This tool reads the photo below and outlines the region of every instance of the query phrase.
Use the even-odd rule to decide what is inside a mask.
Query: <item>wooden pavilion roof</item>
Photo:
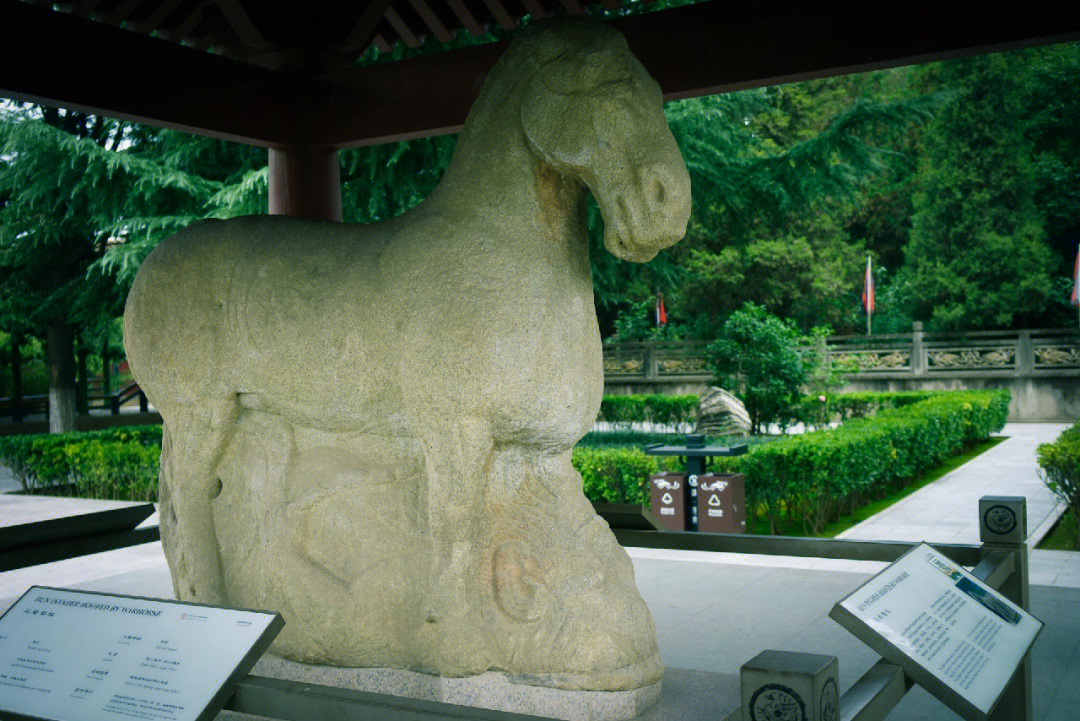
[[[0,0],[0,24],[16,42],[0,43],[0,96],[68,107],[272,147],[318,146],[333,149],[456,131],[461,126],[485,76],[507,41],[449,50],[456,32],[478,35],[493,27],[512,32],[527,18],[584,13],[584,0],[307,0],[300,2],[268,2],[260,0],[79,0],[71,2]],[[937,8],[930,14],[910,5],[835,9],[805,5],[795,11],[765,2],[739,4],[710,0],[676,8],[614,17],[609,21],[625,35],[631,48],[660,85],[667,100],[985,52],[1080,39],[1080,21],[1034,5]],[[356,66],[357,59],[373,45],[384,54],[400,43],[413,49],[426,42],[445,49],[418,57]],[[602,0],[604,8],[619,11],[622,0]]]

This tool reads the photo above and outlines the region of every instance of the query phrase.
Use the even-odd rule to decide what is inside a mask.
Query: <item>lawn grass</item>
[[[1074,510],[1069,509],[1055,524],[1051,530],[1038,545],[1038,549],[1074,551],[1080,550],[1077,546],[1073,529],[1077,528]]]
[[[977,444],[972,448],[944,461],[937,466],[928,470],[923,476],[902,489],[884,498],[861,507],[853,513],[842,516],[839,520],[829,523],[818,536],[831,538],[878,513],[911,494],[935,481],[1009,438],[1005,436],[995,436]],[[801,521],[795,521],[779,526],[778,535],[797,536],[805,535]],[[769,525],[766,519],[759,515],[751,532],[762,535],[769,535]]]

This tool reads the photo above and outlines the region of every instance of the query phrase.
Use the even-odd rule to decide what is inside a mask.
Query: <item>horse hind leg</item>
[[[210,504],[222,492],[221,480],[216,471],[219,460],[236,426],[239,410],[234,396],[225,401],[204,404],[198,408],[173,408],[165,413],[159,482],[160,524],[163,547],[170,569],[176,595],[179,600],[218,604],[226,602],[218,542]]]

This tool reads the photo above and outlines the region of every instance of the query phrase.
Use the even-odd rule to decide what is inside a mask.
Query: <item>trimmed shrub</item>
[[[856,399],[838,401],[837,407],[850,409],[851,414],[877,412],[873,415],[852,418],[837,428],[777,438],[771,442],[753,445],[747,455],[710,460],[710,469],[745,473],[747,480],[747,506],[764,513],[774,534],[785,521],[796,520],[807,534],[819,533],[830,520],[901,488],[943,460],[1000,430],[1007,419],[1010,396],[1007,391],[961,391],[881,394],[854,394]],[[640,448],[587,446],[583,444],[574,450],[573,465],[582,474],[585,493],[592,501],[648,503],[648,476],[660,470],[681,470],[678,459],[646,456]],[[616,434],[603,434],[602,439],[614,447]]]
[[[1052,493],[1071,510],[1070,517],[1072,521],[1070,532],[1073,548],[1080,550],[1080,421],[1063,432],[1054,443],[1039,445],[1036,454],[1041,470],[1042,479]]]
[[[632,423],[642,423],[646,422],[676,426],[692,422],[695,417],[699,398],[695,395],[673,395],[653,394],[651,395],[605,395],[602,400],[600,411],[597,420],[609,422],[618,427],[629,429]]]
[[[901,488],[934,465],[1000,430],[1005,423],[1011,398],[1008,391],[961,391],[933,393],[923,400],[882,410],[873,416],[849,420],[839,427],[786,437],[776,442],[754,448],[742,457],[715,459],[715,466],[744,473],[747,478],[747,507],[762,510],[775,534],[782,517],[800,519],[806,534],[818,534],[828,522]]]
[[[77,432],[62,434],[35,434],[0,437],[0,462],[9,467],[25,490],[33,490],[75,483],[73,463],[77,462],[81,457],[76,449],[92,442],[117,446],[140,446],[144,448],[157,448],[160,454],[162,431],[161,425],[119,427],[97,431]],[[124,456],[124,452],[119,450],[109,456],[119,459]],[[152,477],[156,480],[157,466],[154,460]]]

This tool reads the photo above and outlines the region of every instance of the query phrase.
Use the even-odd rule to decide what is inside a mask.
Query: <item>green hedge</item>
[[[747,504],[764,512],[774,532],[783,516],[801,519],[805,533],[818,534],[829,521],[898,489],[947,458],[1000,430],[1005,424],[1011,398],[1008,390],[939,392],[912,403],[884,409],[869,417],[852,419],[837,428],[790,436],[757,448],[743,457],[718,460],[717,467],[743,472],[747,478]]]
[[[1037,449],[1037,460],[1042,469],[1042,477],[1044,482],[1054,495],[1073,512],[1069,515],[1073,525],[1067,529],[1072,539],[1073,547],[1080,550],[1080,421],[1063,432],[1054,443],[1040,445]]]
[[[32,490],[73,485],[74,496],[129,500],[155,500],[162,430],[160,425],[120,427],[106,430],[63,434],[40,434],[0,437],[0,462],[9,467],[25,489]]]
[[[671,395],[653,394],[651,395],[605,395],[602,400],[600,411],[597,420],[613,423],[617,426],[629,427],[633,422],[648,422],[659,424],[675,425],[692,422],[695,418],[699,398],[695,395]]]
[[[856,394],[860,401],[838,401],[837,407],[880,408],[874,416],[849,420],[838,428],[784,437],[752,446],[748,455],[713,460],[712,468],[746,473],[748,503],[764,512],[775,527],[781,516],[801,518],[807,533],[816,533],[832,518],[899,487],[970,443],[985,438],[1005,425],[1010,398],[1007,391],[934,392],[918,399],[908,394]],[[27,489],[74,484],[77,496],[154,500],[161,438],[161,426],[120,428],[86,433],[0,437],[0,462],[10,467]],[[586,495],[593,501],[648,503],[648,476],[660,470],[681,470],[679,458],[646,456],[641,449],[614,445],[614,437],[603,439],[611,445],[580,445],[573,450],[572,463],[581,474]],[[652,396],[616,396],[620,398],[656,398]],[[630,401],[625,407],[647,402]],[[669,417],[653,422],[672,422]]]
[[[1010,396],[1007,390],[881,394],[852,394],[853,399],[838,399],[835,407],[849,409],[852,414],[878,411],[874,415],[848,420],[841,427],[785,437],[753,446],[745,456],[712,459],[712,469],[743,472],[747,477],[747,505],[764,513],[774,533],[783,519],[800,519],[806,534],[819,533],[829,521],[903,486],[943,460],[1000,430],[1007,419]],[[659,470],[679,470],[637,449],[580,446],[574,450],[573,463],[583,477],[585,493],[593,501],[648,503],[648,475]]]
[[[791,422],[803,422],[806,426],[819,426],[837,419],[842,420],[866,417],[884,409],[904,407],[928,399],[941,392],[930,391],[908,391],[904,392],[874,392],[832,393],[826,394],[824,403],[819,396],[803,396],[791,410]]]

